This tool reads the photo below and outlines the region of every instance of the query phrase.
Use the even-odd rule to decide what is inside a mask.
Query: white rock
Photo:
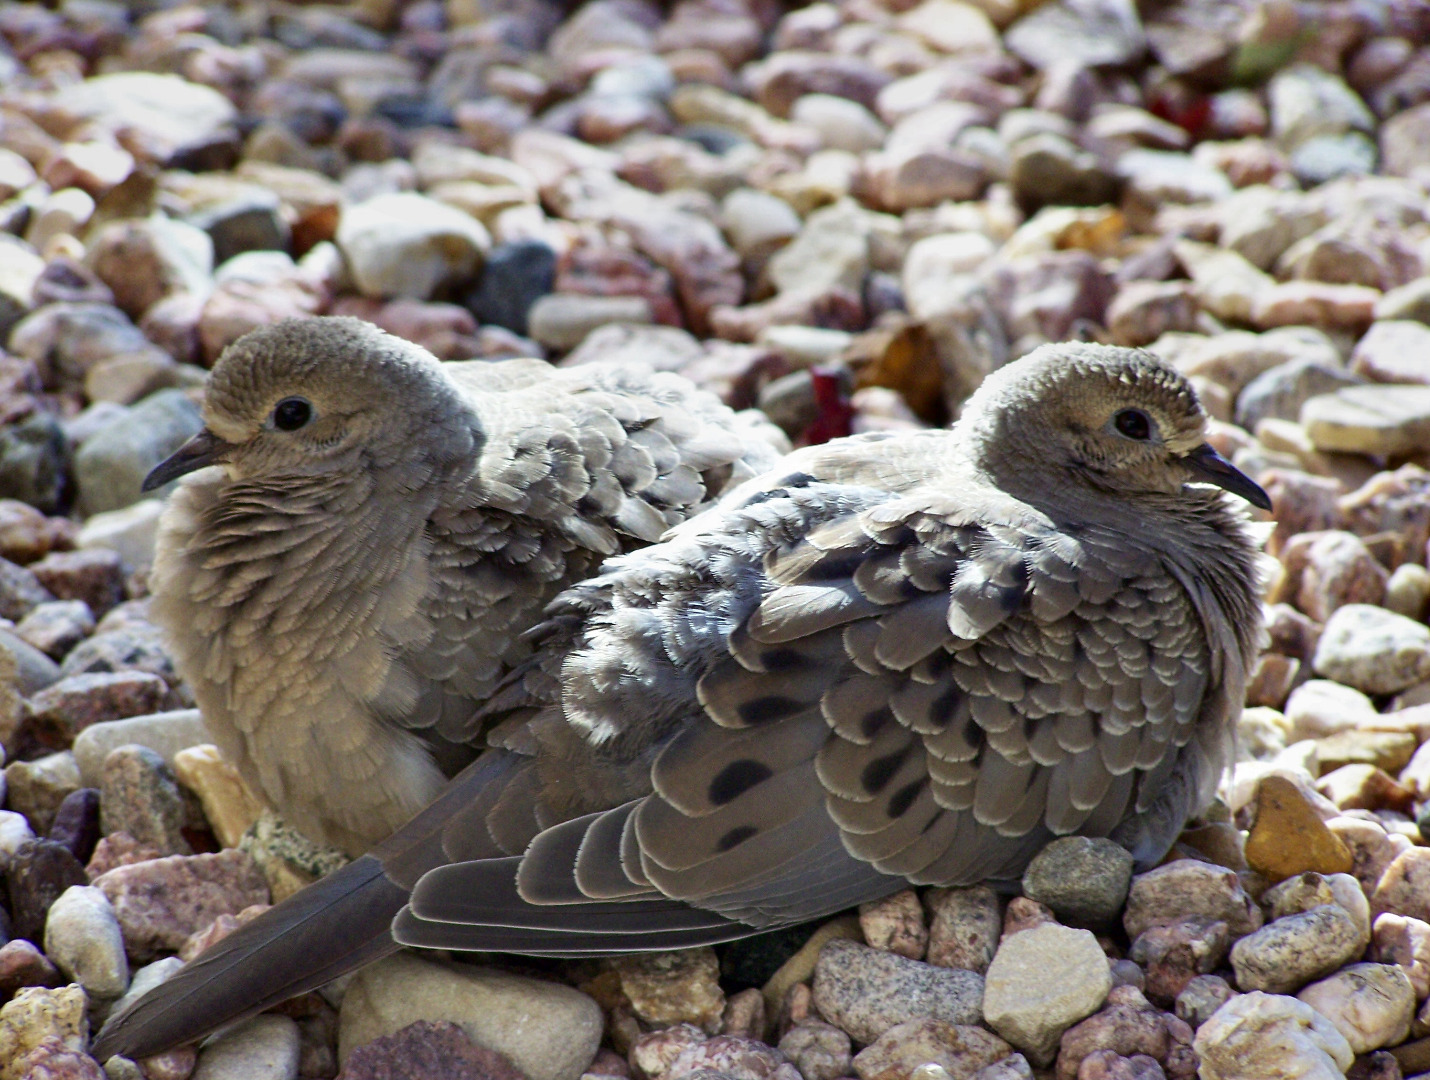
[[[1065,1029],[1099,1009],[1111,988],[1111,976],[1104,952],[1092,932],[1048,923],[1015,934],[1002,941],[987,972],[983,1007],[985,1021],[993,1030],[1027,1055],[1034,1064],[1048,1065],[1056,1055],[1058,1041]]]
[[[234,122],[238,111],[225,95],[207,86],[172,75],[141,72],[105,74],[63,87],[53,95],[51,105],[75,116],[88,118],[111,130],[125,133],[127,148],[146,159],[162,162],[177,150],[200,141]]]
[[[1316,673],[1371,694],[1393,693],[1430,678],[1430,630],[1425,625],[1375,606],[1363,604],[1348,604],[1337,609],[1327,622],[1315,652],[1313,666]]]
[[[1416,1004],[1415,990],[1406,972],[1396,965],[1357,962],[1327,978],[1305,987],[1296,997],[1328,1019],[1345,1038],[1354,1052],[1360,1054],[1402,1042],[1408,1035]]]
[[[797,99],[791,108],[790,117],[792,121],[806,125],[818,131],[825,147],[845,150],[857,153],[877,149],[883,145],[887,132],[885,125],[866,108],[853,100],[833,95],[816,93],[804,95]]]
[[[786,243],[799,232],[802,222],[795,210],[783,199],[758,189],[741,187],[730,192],[723,200],[721,206],[720,224],[734,249],[743,256],[773,250]]]
[[[1254,992],[1231,998],[1198,1029],[1193,1045],[1200,1059],[1199,1080],[1314,1080],[1342,1080],[1355,1058],[1349,1044],[1331,1022],[1304,1003],[1291,997]]]
[[[9,855],[14,853],[22,843],[35,838],[25,815],[12,811],[0,810],[0,854]],[[0,788],[3,788],[3,774],[0,774]]]
[[[1357,726],[1377,714],[1371,698],[1353,688],[1327,679],[1312,679],[1297,687],[1288,698],[1284,710],[1286,719],[1291,725],[1291,741],[1324,737]]]
[[[476,1043],[506,1055],[531,1080],[577,1080],[596,1052],[603,1031],[603,1013],[595,1001],[571,987],[467,965],[445,965],[400,953],[362,970],[348,987],[339,1017],[339,1060],[345,1063],[352,1049],[420,1020],[449,1021],[461,1026]]]
[[[422,195],[403,192],[379,195],[359,204],[345,207],[337,231],[337,243],[347,261],[355,285],[361,293],[369,297],[427,299],[444,285],[472,277],[492,243],[484,226],[468,214]]]
[[[125,508],[93,515],[84,522],[77,537],[77,546],[82,549],[93,548],[104,548],[116,551],[128,566],[136,568],[150,565],[153,561],[159,517],[163,509],[163,502],[155,499],[144,499]]]
[[[908,309],[915,318],[926,320],[942,314],[949,303],[950,279],[964,277],[974,273],[997,251],[994,242],[983,233],[970,231],[938,234],[917,241],[909,250],[903,266],[902,283]]]
[[[190,1080],[298,1080],[300,1060],[300,1042],[298,1025],[291,1019],[282,1015],[264,1014],[253,1018],[214,1041],[202,1050]]]
[[[117,1015],[151,990],[165,981],[185,965],[177,956],[169,956],[134,970],[131,975],[128,988],[124,994],[109,1005],[108,1015],[112,1016]]]
[[[49,908],[44,931],[44,951],[65,976],[82,986],[90,998],[117,998],[125,992],[129,982],[129,971],[121,929],[110,901],[100,890],[91,886],[70,886]]]

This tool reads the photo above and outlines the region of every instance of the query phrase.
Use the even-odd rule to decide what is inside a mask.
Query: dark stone
[[[525,239],[499,245],[488,255],[479,285],[468,299],[467,306],[481,322],[500,326],[523,335],[528,332],[528,312],[535,301],[552,291],[556,273],[556,255],[548,245],[537,239]]]
[[[30,570],[4,559],[0,559],[0,617],[17,622],[38,605],[55,599]]]
[[[59,422],[47,413],[34,413],[25,419],[0,430],[0,497],[18,499],[48,514],[56,513],[64,506],[67,496],[68,444]]]
[[[157,627],[134,625],[99,633],[81,643],[68,653],[60,669],[62,677],[91,672],[113,672],[129,670],[147,671],[162,677],[172,686],[179,681],[172,659]]]
[[[88,862],[100,837],[100,791],[93,788],[82,788],[68,794],[61,803],[50,828],[47,839],[62,845],[70,851],[81,864]]]
[[[89,881],[83,866],[67,846],[52,840],[38,839],[23,842],[6,864],[5,879],[16,936],[38,943],[43,940],[43,931],[49,907],[71,885],[87,885]]]
[[[124,573],[120,557],[117,552],[100,547],[73,551],[52,553],[29,568],[40,583],[59,599],[84,601],[96,618],[100,618],[123,599]]]
[[[208,233],[214,245],[214,266],[219,266],[234,256],[248,251],[263,250],[288,251],[291,239],[291,230],[282,216],[278,196],[264,190],[249,197],[236,198],[191,214],[188,221]]]

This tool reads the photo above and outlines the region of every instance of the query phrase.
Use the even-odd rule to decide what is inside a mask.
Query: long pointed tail
[[[408,891],[390,882],[377,858],[367,854],[303,890],[232,933],[123,1012],[109,1020],[94,1043],[93,1056],[102,1061],[115,1054],[139,1059],[200,1038],[225,1024],[257,1014],[272,1005],[322,985],[336,977],[397,950],[398,946],[392,939],[389,925],[408,899]]]

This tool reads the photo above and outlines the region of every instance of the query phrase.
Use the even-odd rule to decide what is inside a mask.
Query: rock
[[[191,935],[178,952],[178,958],[185,962],[194,959],[226,937],[267,910],[272,905],[256,904],[244,909],[236,915],[222,914],[205,928]],[[164,962],[160,961],[150,967]]]
[[[103,360],[118,354],[147,352],[152,345],[131,321],[113,305],[93,302],[62,302],[47,305],[33,312],[14,327],[7,346],[11,352],[35,363],[42,382],[49,389],[82,384],[90,369]]]
[[[1368,722],[1378,714],[1372,701],[1363,693],[1340,683],[1322,679],[1313,679],[1304,683],[1291,694],[1286,704],[1285,715],[1291,726],[1290,740],[1317,738]]]
[[[763,994],[759,989],[751,987],[728,996],[722,1015],[719,1034],[736,1036],[748,1039],[757,1039],[764,1035],[766,1024],[766,1012]]]
[[[0,995],[8,999],[21,989],[30,986],[52,988],[64,985],[64,978],[49,960],[27,939],[17,938],[0,947]]]
[[[809,1018],[796,1023],[780,1038],[777,1049],[795,1066],[806,1080],[833,1080],[851,1075],[852,1065],[851,1044],[849,1036],[838,1028],[817,1019]]]
[[[771,283],[781,293],[820,294],[839,287],[858,292],[869,269],[868,238],[870,230],[869,215],[855,201],[844,199],[809,215],[798,235],[770,258],[766,272]]]
[[[108,722],[129,717],[153,714],[167,702],[170,692],[167,683],[157,676],[144,672],[125,672],[85,674],[62,679],[31,697],[23,728],[39,745],[52,750],[69,748],[79,733],[95,723]]]
[[[222,758],[216,746],[206,743],[182,749],[173,754],[173,770],[178,781],[197,795],[202,805],[205,817],[223,848],[237,846],[245,833],[259,818],[268,807],[262,798],[253,793],[234,766]]]
[[[790,120],[818,131],[826,148],[845,150],[854,153],[876,150],[883,145],[887,134],[884,124],[864,106],[847,98],[815,93],[802,96],[794,101],[790,111]],[[964,7],[950,2],[947,7]]]
[[[77,764],[72,752],[59,752],[35,760],[13,762],[6,766],[4,773],[7,792],[7,806],[26,815],[37,834],[47,833],[57,809],[66,797],[81,786]]]
[[[1132,877],[1133,859],[1126,849],[1112,841],[1100,838],[1064,837],[1050,843],[1029,863],[1022,880],[1024,896],[1048,905],[1061,920],[1080,927],[1101,928],[1114,921],[1125,901]]]
[[[55,599],[30,570],[0,558],[0,617],[20,621],[37,606]]]
[[[1193,1034],[1188,1026],[1176,1017],[1158,1010],[1133,986],[1119,986],[1109,992],[1105,1008],[1070,1028],[1063,1036],[1057,1060],[1056,1080],[1071,1080],[1084,1074],[1084,1061],[1100,1051],[1107,1051],[1124,1058],[1143,1056],[1160,1065],[1165,1076],[1191,1077],[1196,1066],[1191,1047]]]
[[[1398,966],[1372,963],[1357,963],[1345,968],[1334,975],[1304,988],[1296,997],[1327,1018],[1346,1039],[1354,1053],[1360,1054],[1402,1042],[1407,1037],[1415,1010],[1416,996],[1408,975]]]
[[[1194,1029],[1198,1028],[1229,1000],[1237,995],[1224,978],[1214,975],[1197,975],[1190,979],[1175,1000],[1175,1015]]]
[[[59,1078],[66,1080],[107,1080],[106,1073],[93,1058],[81,1051],[66,1045],[64,1040],[55,1036],[46,1036],[10,1063],[13,1075],[40,1080]]]
[[[90,858],[100,837],[99,820],[99,791],[91,788],[81,788],[69,794],[62,802],[56,812],[47,838],[63,845],[82,863]]]
[[[0,1009],[0,1080],[25,1080],[36,1075],[23,1065],[23,1058],[47,1039],[56,1040],[48,1049],[64,1049],[80,1053],[87,1042],[86,998],[83,989],[74,984],[57,989],[30,987],[21,990]]]
[[[1293,150],[1316,137],[1342,135],[1351,130],[1374,131],[1375,120],[1363,101],[1337,76],[1309,64],[1301,64],[1279,71],[1268,83],[1272,133],[1284,149]]]
[[[181,750],[211,742],[198,709],[167,712],[98,724],[87,728],[76,738],[73,751],[84,786],[98,787],[101,781],[103,765],[109,753],[116,748],[131,743],[147,747],[158,752],[171,767],[175,767],[175,755]]]
[[[226,346],[253,329],[287,318],[300,318],[317,314],[331,304],[342,266],[341,257],[331,243],[319,243],[298,264],[284,251],[249,251],[233,257],[216,271],[214,288],[198,313],[196,331],[203,362],[211,365]]]
[[[1248,383],[1236,398],[1236,423],[1253,432],[1264,419],[1297,420],[1305,403],[1314,397],[1335,392],[1342,388],[1359,384],[1360,380],[1340,367],[1309,359],[1299,359],[1285,362],[1258,375]]]
[[[1080,67],[1117,66],[1136,60],[1146,48],[1145,34],[1136,10],[1132,5],[1115,0],[1058,0],[1034,10],[1009,28],[1004,38],[1006,48],[1035,68],[1041,70],[1072,64]]]
[[[53,99],[54,107],[77,120],[87,120],[102,128],[124,133],[125,145],[137,158],[156,164],[165,164],[187,149],[207,144],[231,125],[238,116],[232,103],[218,91],[173,75],[136,72],[106,74],[65,86]]]
[[[299,1026],[290,1018],[269,1013],[249,1019],[205,1046],[199,1055],[191,1080],[297,1080],[299,1060]]]
[[[1145,968],[1144,991],[1149,998],[1162,1006],[1175,1001],[1194,978],[1211,972],[1224,963],[1229,947],[1229,934],[1225,923],[1198,917],[1189,917],[1167,925],[1150,928],[1133,941],[1128,957]]]
[[[147,473],[203,427],[198,409],[188,395],[177,389],[159,391],[138,404],[128,415],[106,426],[90,438],[75,455],[75,478],[80,490],[80,505],[87,514],[119,509],[139,501],[142,494],[140,487]]]
[[[136,569],[150,566],[153,562],[159,517],[164,507],[160,500],[147,498],[122,509],[91,515],[83,524],[76,538],[76,546],[82,549],[108,549],[118,554],[123,564]]]
[[[159,301],[178,294],[206,295],[212,286],[211,276],[215,262],[214,245],[204,231],[194,225],[156,213],[145,219],[120,219],[96,229],[87,246],[85,264],[112,291],[116,305],[136,322]]]
[[[1385,870],[1372,898],[1372,907],[1377,912],[1389,912],[1430,922],[1430,849],[1412,847],[1398,855]]]
[[[530,979],[466,965],[442,965],[400,953],[361,970],[347,988],[340,1014],[339,1059],[346,1065],[355,1048],[384,1035],[389,1035],[418,1020],[455,1022],[476,1043],[506,1056],[530,1080],[576,1080],[594,1056],[603,1029],[602,1012],[592,999],[564,985]]]
[[[1107,310],[1107,324],[1115,344],[1134,347],[1147,345],[1165,333],[1178,331],[1193,332],[1200,326],[1198,305],[1191,286],[1183,281],[1161,282],[1133,281],[1122,286]]]
[[[1238,985],[1244,990],[1262,990],[1272,993],[1290,992],[1339,968],[1360,955],[1364,945],[1354,918],[1336,904],[1327,904],[1277,919],[1237,942],[1230,954]]]
[[[390,1035],[379,1038],[352,1050],[342,1074],[345,1080],[416,1080],[438,1076],[452,1080],[523,1080],[523,1075],[506,1057],[474,1042],[461,1027],[449,1022],[417,1021]]]
[[[1181,239],[1174,244],[1175,255],[1191,277],[1195,296],[1203,308],[1219,319],[1244,323],[1249,321],[1263,297],[1277,287],[1275,281],[1235,251]],[[1248,379],[1259,372],[1252,368],[1243,368],[1242,379]],[[1177,363],[1188,374],[1197,373],[1186,365]]]
[[[5,879],[9,898],[9,908],[15,935],[36,942],[41,941],[47,913],[51,905],[71,886],[89,884],[83,868],[67,848],[53,841],[37,839],[23,842],[7,860]]]
[[[853,941],[862,944],[862,933],[857,919],[850,916],[841,916],[823,924],[769,976],[761,990],[765,997],[767,1014],[772,1017],[778,1015],[788,993],[795,985],[807,982],[814,974],[820,954],[827,943],[836,939]]]
[[[641,1035],[635,1039],[629,1053],[630,1064],[637,1072],[655,1080],[663,1080],[672,1065],[686,1050],[703,1044],[709,1038],[705,1032],[691,1024],[680,1024]]]
[[[281,202],[277,193],[254,185],[236,191],[231,195],[195,209],[187,217],[188,224],[204,232],[211,241],[214,265],[221,265],[237,255],[254,250],[288,250],[292,239],[292,232],[282,212]]]
[[[1050,205],[1098,205],[1112,198],[1117,178],[1100,158],[1080,148],[1071,140],[1053,132],[1042,132],[1019,140],[1010,148],[1009,179],[1020,202],[1031,207]]]
[[[1373,385],[1346,387],[1333,393],[1320,395],[1307,400],[1302,409],[1301,420],[1318,449],[1370,454],[1396,455],[1411,453],[1430,441],[1430,387]]]
[[[1293,783],[1273,774],[1258,784],[1256,798],[1257,816],[1246,842],[1245,852],[1248,865],[1274,883],[1307,871],[1329,874],[1349,872],[1354,864],[1350,851],[1326,825]]]
[[[18,422],[0,428],[0,496],[25,502],[44,512],[55,513],[66,502],[69,457],[62,430],[52,416],[36,413]]]
[[[1375,306],[1381,294],[1377,290],[1361,285],[1345,285],[1306,281],[1294,281],[1271,285],[1257,293],[1246,318],[1255,326],[1264,329],[1298,325],[1310,325],[1326,330],[1359,333],[1372,321]]]
[[[280,902],[319,878],[345,864],[349,858],[336,849],[317,844],[280,819],[271,811],[264,811],[244,833],[238,847],[252,856],[267,880],[275,903]]]
[[[50,593],[62,600],[82,600],[98,619],[123,599],[124,572],[117,553],[104,549],[91,549],[83,551],[54,552],[28,567],[36,578]]]
[[[1226,923],[1232,938],[1239,938],[1260,928],[1263,920],[1259,907],[1248,897],[1234,872],[1196,860],[1182,859],[1164,865],[1133,878],[1123,919],[1124,926],[1129,938],[1134,939],[1153,926],[1169,924],[1188,916],[1199,916]]]
[[[915,960],[923,959],[928,943],[928,933],[918,895],[911,889],[905,889],[882,900],[859,905],[860,926],[865,940],[871,947],[884,950]]]
[[[528,320],[529,332],[535,340],[546,347],[563,351],[575,348],[594,330],[607,324],[620,323],[644,324],[653,321],[650,302],[638,296],[597,296],[574,294],[551,293],[539,298],[529,309]]]
[[[936,1019],[958,1024],[976,1023],[980,1017],[984,980],[973,972],[935,967],[851,942],[836,939],[823,946],[814,974],[814,999],[821,1015],[861,1042],[870,1043],[895,1024],[914,1019]]]
[[[192,849],[183,834],[186,812],[183,797],[173,773],[160,754],[144,746],[129,745],[116,748],[106,757],[101,774],[101,829],[107,834],[121,831],[167,855],[189,855]]]
[[[253,904],[268,902],[268,887],[252,858],[242,851],[230,850],[214,854],[176,855],[120,866],[98,876],[93,882],[111,901],[124,933],[126,949],[132,961],[141,962],[155,958],[162,951],[176,951],[191,934],[212,922],[219,914],[234,914]]]
[[[87,604],[78,600],[44,602],[33,608],[15,628],[16,635],[55,660],[61,660],[68,651],[91,633],[96,622]],[[71,740],[67,740],[56,748],[64,748]]]
[[[1430,597],[1430,571],[1416,563],[1406,563],[1396,568],[1387,582],[1383,606],[1396,613],[1420,621]]]
[[[485,262],[478,287],[467,300],[468,306],[481,322],[501,326],[523,335],[528,332],[528,318],[531,307],[540,299],[552,291],[556,273],[557,256],[549,245],[538,239],[522,239],[499,244],[492,249]]]
[[[1396,965],[1405,972],[1410,981],[1417,999],[1424,999],[1430,992],[1430,923],[1386,911],[1376,918],[1373,925],[1373,943],[1370,955],[1372,959],[1383,963]]]
[[[1316,650],[1313,664],[1315,673],[1371,694],[1393,693],[1430,678],[1430,632],[1424,625],[1380,608],[1361,604],[1349,604],[1336,610],[1327,623]]]
[[[118,998],[128,987],[129,973],[121,931],[112,906],[102,892],[93,887],[76,885],[67,889],[50,907],[44,931],[45,952],[65,976],[81,986],[91,1000]]]
[[[1232,998],[1198,1029],[1194,1046],[1200,1060],[1200,1076],[1205,1080],[1272,1080],[1292,1074],[1308,1080],[1333,1080],[1344,1075],[1354,1061],[1354,1052],[1332,1023],[1309,1006],[1293,998],[1256,991]]]
[[[719,986],[719,963],[712,949],[704,948],[621,957],[616,963],[622,987],[637,1017],[650,1024],[664,1025],[688,1022],[712,1031],[717,1030],[725,1005],[725,998]]]
[[[792,1080],[790,1067],[784,1062],[779,1052],[756,1040],[726,1035],[715,1037],[685,1048],[670,1064],[664,1075],[665,1080],[684,1080],[710,1073],[737,1077],[741,1080]]]
[[[35,838],[34,833],[24,815],[13,811],[0,811],[0,855],[7,856],[13,855],[20,845]]]
[[[980,1069],[1008,1056],[1012,1049],[1007,1043],[979,1027],[955,1024],[944,1020],[918,1019],[897,1024],[886,1031],[873,1043],[854,1057],[853,1067],[860,1080],[900,1080],[932,1065],[940,1068],[945,1076],[971,1076]]]
[[[366,296],[427,299],[444,286],[459,284],[473,277],[492,243],[486,229],[474,217],[414,192],[380,195],[344,209],[335,237],[359,291]]]
[[[1004,939],[987,972],[983,1010],[986,1023],[1035,1063],[1046,1066],[1055,1058],[1059,1038],[1068,1027],[1099,1009],[1111,988],[1111,977],[1101,948],[1091,932],[1046,923]]]

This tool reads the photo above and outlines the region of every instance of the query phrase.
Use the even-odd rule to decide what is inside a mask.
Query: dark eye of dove
[[[286,432],[295,431],[305,426],[313,419],[315,412],[311,404],[304,398],[295,396],[281,400],[274,409],[271,418],[271,425],[278,430]]]

